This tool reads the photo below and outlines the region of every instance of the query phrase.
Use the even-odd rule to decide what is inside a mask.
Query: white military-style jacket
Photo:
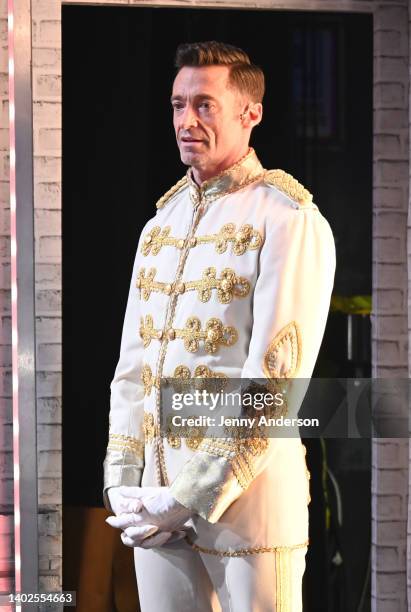
[[[232,437],[213,439],[203,434],[185,438],[160,435],[161,404],[160,383],[163,378],[267,379],[292,381],[296,378],[310,380],[326,325],[335,272],[335,246],[331,228],[306,189],[283,170],[264,170],[252,147],[244,157],[228,169],[197,186],[189,168],[185,176],[158,201],[156,215],[147,222],[138,241],[124,321],[119,359],[111,385],[108,447],[104,463],[104,505],[111,511],[106,489],[118,485],[169,486],[176,500],[194,511],[194,535],[189,541],[194,548],[211,554],[240,555],[276,549],[302,547],[308,544],[309,473],[305,458],[305,448],[297,431],[292,437],[258,438],[246,443]],[[303,399],[295,400],[296,411]]]

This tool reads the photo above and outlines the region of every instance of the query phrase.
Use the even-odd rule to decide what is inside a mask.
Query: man
[[[165,407],[161,405],[160,382],[164,377],[281,380],[311,378],[326,324],[335,271],[335,248],[332,231],[307,190],[288,174],[280,170],[265,171],[249,143],[251,130],[261,122],[264,76],[241,49],[213,41],[179,46],[176,57],[176,74],[171,95],[174,128],[182,162],[189,167],[185,176],[157,202],[157,213],[144,227],[137,246],[125,318],[118,365],[112,382],[109,439],[105,463],[104,503],[116,516],[107,518],[109,524],[122,529],[122,542],[133,547],[142,612],[208,610],[297,612],[302,609],[301,587],[308,541],[309,475],[298,430],[293,437],[254,437],[248,442],[229,435],[225,438],[161,436],[160,427]]]

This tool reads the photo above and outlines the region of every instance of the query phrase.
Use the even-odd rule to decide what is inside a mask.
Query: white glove
[[[188,519],[192,516],[192,512],[180,504],[171,494],[168,487],[117,487],[120,488],[117,506],[121,511],[118,516],[110,516],[105,521],[112,526],[123,529],[122,540],[126,545],[147,547],[163,545],[166,541],[171,542],[186,536],[184,528],[190,527]],[[153,527],[157,527],[159,531],[155,536],[151,537]],[[147,541],[142,544],[145,537]]]
[[[125,497],[125,490],[130,487],[122,486],[113,486],[108,489],[107,493],[111,507],[115,515],[119,515],[123,512],[127,512],[128,510],[129,497]],[[142,502],[141,505],[142,508]]]

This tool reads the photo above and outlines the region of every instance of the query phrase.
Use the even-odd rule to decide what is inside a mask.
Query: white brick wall
[[[33,84],[36,306],[39,461],[39,495],[40,569],[43,589],[61,587],[61,154],[61,8],[59,0],[32,0],[33,49],[32,68]],[[411,248],[407,246],[407,232],[411,231],[408,219],[410,106],[409,97],[409,36],[410,24],[407,0],[364,1],[360,0],[257,0],[252,7],[314,10],[375,11],[374,28],[374,130],[373,305],[372,322],[373,376],[409,376],[410,357],[408,312],[411,277],[407,260],[411,261]],[[373,503],[372,557],[373,593],[373,611],[406,611],[406,539],[408,518],[408,540],[411,541],[411,511],[408,516],[409,461],[408,440],[374,441],[372,477]],[[9,566],[12,553],[12,536],[10,527],[11,493],[11,444],[10,353],[11,335],[10,324],[8,182],[7,24],[5,0],[0,0],[0,356],[0,393],[2,410],[0,416],[0,448],[0,489],[1,493],[0,532],[5,534],[9,558],[0,560],[1,567]],[[218,0],[214,1],[162,0],[161,5],[250,7],[249,0]],[[411,552],[408,552],[408,586],[411,600]],[[139,0],[133,2],[109,0],[108,4],[139,4]],[[95,0],[83,0],[84,4],[96,4]]]
[[[8,60],[7,31],[7,0],[0,0],[0,450],[0,592],[8,592],[14,589],[14,566],[13,477],[12,429],[12,408],[10,383],[11,375],[11,344],[10,275],[10,241],[9,174],[8,165],[4,162],[8,157],[9,142],[8,123],[8,76],[7,72]]]

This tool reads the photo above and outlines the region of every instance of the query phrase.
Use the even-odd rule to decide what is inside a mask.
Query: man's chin
[[[193,166],[200,167],[204,164],[205,160],[205,156],[206,155],[191,151],[180,151],[180,156],[182,163],[189,166]]]

